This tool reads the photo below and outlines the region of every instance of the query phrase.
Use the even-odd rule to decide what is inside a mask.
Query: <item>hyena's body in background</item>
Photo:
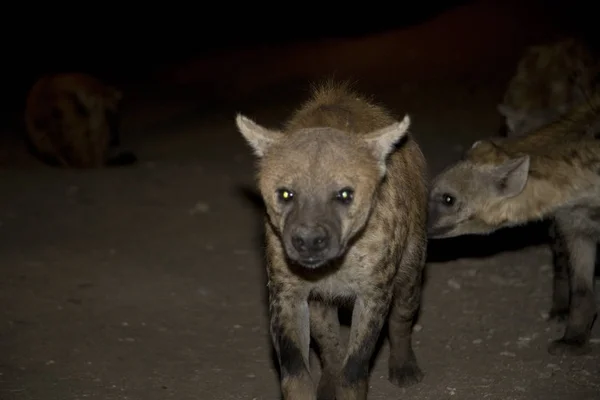
[[[420,304],[421,280],[426,254],[426,163],[418,145],[407,131],[410,123],[407,115],[399,124],[383,109],[366,101],[342,85],[329,83],[315,89],[312,98],[293,115],[282,132],[269,130],[240,115],[236,119],[238,128],[251,145],[259,160],[258,185],[266,206],[266,244],[271,332],[281,371],[281,386],[284,399],[366,399],[370,360],[389,311],[389,337],[391,349],[389,361],[389,380],[400,387],[415,383],[423,379],[411,345],[412,324]],[[337,306],[353,304],[352,323],[347,351],[341,351]],[[319,347],[323,373],[316,391],[310,374],[308,360],[311,335]]]
[[[597,314],[594,293],[594,270],[597,244],[600,240],[600,130],[597,125],[600,114],[600,96],[594,96],[588,103],[575,107],[566,117],[523,136],[489,139],[476,142],[461,160],[447,168],[433,180],[429,202],[429,238],[441,238],[469,234],[486,234],[504,227],[515,226],[538,220],[549,218],[554,220],[554,245],[555,269],[551,317],[568,319],[564,336],[550,345],[550,354],[566,353],[579,354],[588,353],[590,332]]]
[[[562,39],[531,46],[527,49],[518,64],[515,74],[510,81],[504,95],[502,103],[498,105],[498,110],[505,122],[505,136],[510,137],[525,135],[557,120],[567,115],[575,108],[586,104],[600,92],[600,56],[590,43],[576,37],[566,37]],[[568,278],[565,274],[568,269],[566,251],[562,233],[553,218],[548,218],[549,241],[553,256],[554,275],[558,285]],[[600,117],[585,122],[589,133],[597,133]],[[600,271],[600,257],[596,257],[595,266],[596,271]],[[549,317],[562,319],[564,315],[558,315],[553,311]]]
[[[515,74],[509,82],[502,101],[497,107],[498,111],[504,119],[506,130],[506,136],[520,136],[555,121],[569,113],[573,108],[586,102],[600,87],[600,58],[595,50],[585,41],[572,37],[568,37],[563,39],[528,47],[518,63]]]
[[[136,162],[136,157],[133,153],[126,151],[120,153],[116,151],[120,144],[118,128],[119,106],[123,93],[116,88],[106,85],[90,75],[79,73],[64,73],[43,76],[33,85],[28,94],[25,110],[25,121],[28,143],[33,153],[47,164],[70,168],[93,168],[108,165],[126,165]]]

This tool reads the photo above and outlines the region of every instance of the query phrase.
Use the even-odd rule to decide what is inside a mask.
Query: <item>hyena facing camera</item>
[[[389,312],[389,336],[391,351],[389,359],[389,381],[401,387],[421,381],[423,374],[417,364],[411,341],[412,325],[420,304],[421,281],[426,255],[426,220],[427,210],[426,163],[418,145],[408,131],[410,122],[408,115],[399,123],[382,108],[367,101],[351,91],[346,85],[328,82],[315,88],[311,98],[292,117],[281,131],[268,129],[241,115],[236,116],[237,127],[250,145],[258,159],[258,186],[265,203],[266,252],[269,298],[270,329],[281,372],[281,390],[285,399],[366,399],[370,360]],[[347,351],[341,349],[337,306],[353,304],[352,321]],[[323,373],[318,385],[314,384],[309,369],[309,346],[311,336],[319,347]]]

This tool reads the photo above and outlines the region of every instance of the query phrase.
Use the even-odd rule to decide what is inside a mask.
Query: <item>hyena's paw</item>
[[[567,356],[579,356],[591,353],[591,348],[589,342],[586,338],[580,337],[582,338],[562,338],[551,342],[548,347],[548,351],[551,355],[560,356],[564,355]]]
[[[336,388],[336,382],[332,375],[327,373],[323,373],[319,381],[317,392],[317,400],[335,400],[336,396],[335,394]]]
[[[555,321],[562,322],[568,319],[569,314],[569,310],[568,308],[556,307],[552,307],[548,314],[547,320],[550,321]]]
[[[415,361],[410,361],[400,365],[390,365],[389,369],[389,373],[388,380],[393,384],[401,388],[402,388],[414,385],[422,381],[424,374]]]

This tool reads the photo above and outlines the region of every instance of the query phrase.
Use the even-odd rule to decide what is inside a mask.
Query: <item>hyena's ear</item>
[[[479,139],[481,140],[477,140],[471,145],[470,149],[481,148],[482,148],[489,145],[489,140],[485,139]]]
[[[515,116],[516,112],[513,108],[507,105],[501,103],[497,105],[497,111],[503,116],[507,118],[511,118],[511,117]]]
[[[477,140],[473,143],[469,149],[469,151],[473,151],[473,150],[489,152],[496,153],[504,153],[502,149],[490,138],[481,139]]]
[[[367,134],[364,139],[372,150],[376,159],[378,160],[382,176],[386,174],[386,160],[388,156],[392,151],[397,143],[406,136],[410,125],[410,116],[406,114],[401,122],[397,122],[380,129]]]
[[[530,118],[529,114],[521,110],[517,110],[510,106],[503,104],[497,104],[497,110],[505,120],[506,127],[508,128],[509,132],[514,132],[516,129],[516,124],[520,121]]]
[[[495,167],[491,171],[493,183],[498,194],[504,197],[512,197],[521,193],[525,186],[529,175],[530,159],[528,155],[510,159]]]
[[[236,124],[240,132],[251,146],[255,155],[258,157],[263,157],[269,147],[278,141],[282,137],[282,133],[278,131],[268,129],[261,126],[250,119],[238,113],[236,117]]]

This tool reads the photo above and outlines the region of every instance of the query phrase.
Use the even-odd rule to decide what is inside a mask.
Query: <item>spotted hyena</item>
[[[528,47],[518,64],[515,74],[510,81],[504,95],[503,101],[497,107],[505,122],[507,136],[519,136],[541,127],[567,114],[573,107],[586,102],[599,87],[600,60],[594,49],[586,42],[573,36],[562,39]]]
[[[114,87],[106,85],[94,77],[81,73],[62,73],[43,76],[33,85],[28,94],[25,111],[25,122],[28,143],[32,152],[44,162],[56,166],[75,168],[90,168],[108,165],[125,165],[136,162],[136,155],[127,151],[118,151],[120,144],[118,128],[119,106],[123,93]]]
[[[266,207],[266,251],[269,297],[270,328],[281,371],[281,389],[285,399],[366,399],[368,385],[369,363],[389,311],[389,337],[391,348],[389,363],[389,381],[401,387],[422,380],[423,374],[418,365],[411,344],[412,324],[420,304],[421,281],[426,253],[426,162],[416,140],[408,133],[410,122],[408,114],[399,123],[383,108],[364,99],[346,85],[329,82],[314,87],[312,96],[291,118],[282,130],[268,129],[241,115],[236,116],[237,127],[250,145],[258,159],[258,186]],[[340,341],[337,306],[353,304],[351,331],[347,348],[343,353]],[[319,347],[323,373],[316,390],[309,369],[309,344],[311,336]]]
[[[598,123],[600,116],[600,96],[595,96],[590,102],[574,108],[566,117],[523,136],[486,139],[475,142],[462,159],[450,166],[433,179],[429,200],[428,234],[430,238],[443,238],[469,234],[487,234],[501,228],[525,224],[531,221],[549,218],[554,219],[553,246],[555,270],[551,318],[567,319],[566,330],[562,338],[551,343],[549,350],[551,354],[567,353],[578,354],[588,353],[590,332],[597,314],[594,293],[594,268],[597,244],[600,240],[600,127]]]

